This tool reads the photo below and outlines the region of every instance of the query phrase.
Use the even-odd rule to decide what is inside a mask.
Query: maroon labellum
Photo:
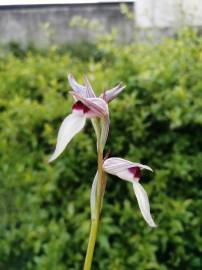
[[[77,101],[77,102],[73,104],[72,109],[73,110],[78,110],[76,111],[82,110],[84,114],[85,113],[86,113],[90,111],[90,109],[80,101]]]
[[[138,180],[141,176],[141,171],[139,167],[130,167],[132,168],[128,168],[129,172],[133,174],[134,178],[138,178]]]

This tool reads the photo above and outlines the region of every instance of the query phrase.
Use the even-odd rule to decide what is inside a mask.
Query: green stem
[[[98,228],[99,224],[99,220],[95,219],[91,221],[91,227],[89,239],[88,246],[86,254],[86,256],[83,270],[90,270],[91,268],[91,267],[93,256],[95,245],[96,240],[97,236]]]
[[[98,229],[99,228],[100,216],[102,200],[103,190],[103,182],[104,177],[102,168],[103,158],[103,152],[102,147],[99,143],[98,148],[98,183],[97,187],[96,206],[96,217],[91,222],[91,226],[89,239],[86,256],[83,270],[90,270],[91,268],[93,256]]]

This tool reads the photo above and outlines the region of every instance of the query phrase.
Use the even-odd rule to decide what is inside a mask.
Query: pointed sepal
[[[119,84],[113,88],[109,90],[104,91],[104,93],[102,93],[100,97],[102,98],[108,103],[112,101],[114,99],[123,91],[126,86],[125,86],[120,83],[121,84]]]

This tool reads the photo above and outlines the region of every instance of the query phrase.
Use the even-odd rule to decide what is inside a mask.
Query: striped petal
[[[102,98],[108,103],[118,96],[123,90],[124,90],[125,86],[124,87],[121,83],[119,84],[113,88],[109,90],[106,90],[100,97]]]
[[[86,89],[86,97],[89,98],[95,98],[96,96],[92,87],[89,81],[88,80],[88,79],[85,75],[84,77],[84,82]]]
[[[134,183],[133,181],[133,187],[135,194],[137,198],[138,204],[141,212],[143,216],[143,217],[150,227],[156,227],[156,225],[153,220],[151,215],[150,210],[149,200],[146,192],[140,183],[135,181]]]
[[[72,138],[84,127],[86,120],[86,118],[84,114],[80,114],[76,113],[73,112],[73,113],[66,117],[63,121],[60,127],[58,134],[56,146],[55,150],[52,156],[50,157],[49,162],[51,162],[57,158],[64,150]]]
[[[86,96],[86,87],[82,85],[81,85],[78,83],[77,82],[73,76],[72,74],[68,74],[68,80],[71,87],[73,91],[74,91],[79,94],[83,96]]]
[[[148,166],[138,163],[131,162],[127,160],[121,158],[111,157],[113,158],[108,158],[108,159],[104,161],[103,166],[104,169],[107,173],[118,176],[120,178],[127,181],[134,182],[134,178],[133,174],[129,171],[129,168],[137,167],[141,169],[146,169],[152,171],[152,169]]]
[[[109,113],[108,109],[108,105],[107,104],[103,99],[99,98],[86,98],[82,96],[75,92],[70,92],[71,95],[75,97],[76,97],[76,99],[80,101],[86,106],[87,106],[94,115],[100,118],[108,114]]]

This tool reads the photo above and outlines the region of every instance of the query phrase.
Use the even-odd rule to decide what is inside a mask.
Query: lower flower
[[[133,188],[139,205],[140,210],[143,216],[143,217],[150,227],[156,227],[156,224],[155,224],[151,215],[150,210],[149,200],[146,192],[142,186],[139,182],[141,175],[141,171],[142,169],[146,169],[152,171],[152,169],[148,166],[139,163],[135,163],[119,158],[113,157],[115,158],[109,158],[103,162],[103,170],[110,174],[115,175],[122,179],[130,182],[133,184]]]

